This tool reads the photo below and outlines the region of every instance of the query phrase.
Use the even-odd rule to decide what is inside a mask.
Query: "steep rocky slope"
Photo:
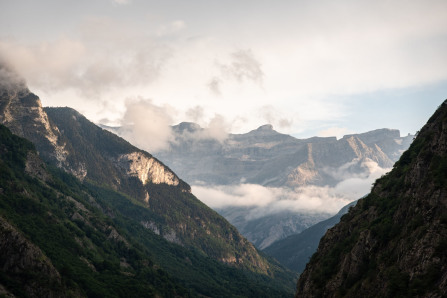
[[[225,263],[259,272],[267,273],[269,269],[268,261],[257,252],[253,245],[240,235],[238,231],[223,218],[196,199],[190,192],[190,187],[166,167],[149,154],[134,147],[118,137],[96,126],[74,110],[69,108],[45,108],[49,118],[61,131],[61,138],[65,143],[72,163],[84,163],[87,174],[86,179],[95,183],[105,183],[143,203],[146,207],[159,216],[154,219],[144,219],[149,225],[167,239],[182,245],[193,246],[216,259]]]
[[[447,293],[447,135],[447,100],[438,109],[421,130],[408,150],[404,153],[391,172],[376,182],[370,194],[359,202],[347,215],[343,216],[339,224],[329,230],[322,239],[316,252],[298,281],[296,297],[406,297],[410,296],[423,297],[445,297]]]
[[[10,297],[139,297],[244,296],[291,296],[287,285],[291,280],[287,274],[282,276],[279,270],[276,281],[264,274],[257,274],[225,265],[208,257],[198,250],[190,249],[171,243],[153,231],[149,225],[140,223],[142,219],[157,217],[146,208],[123,195],[106,188],[80,182],[77,178],[56,168],[49,168],[39,159],[30,142],[14,135],[4,126],[0,126],[0,294]]]
[[[279,278],[278,286],[287,288],[294,276],[261,254],[232,226],[222,217],[195,198],[190,191],[190,187],[173,172],[150,154],[133,146],[119,137],[96,126],[80,114],[69,108],[51,108],[43,109],[38,98],[28,90],[25,84],[19,80],[0,83],[0,121],[10,128],[14,133],[30,139],[34,144],[40,157],[49,164],[77,177],[90,196],[103,200],[106,207],[90,206],[98,208],[111,220],[115,220],[116,212],[136,225],[133,229],[145,231],[168,241],[184,254],[195,252],[201,255],[199,262],[192,267],[195,271],[201,266],[209,266],[206,270],[210,270],[217,265],[209,265],[214,261],[234,267],[245,271],[255,279],[264,279],[267,284],[276,283],[275,278]],[[184,279],[179,268],[172,267],[172,254],[165,257],[165,252],[158,244],[154,258],[177,278]],[[71,219],[85,222],[85,216],[76,211]],[[194,278],[191,282],[197,284],[200,279],[196,273],[186,278]],[[45,182],[46,172],[36,170]],[[27,164],[39,163],[37,155]],[[112,231],[110,237],[120,239],[119,234]],[[0,66],[0,74],[4,75],[5,69]],[[223,272],[234,275],[226,269],[219,269]],[[206,284],[205,288],[214,286]]]
[[[284,239],[275,242],[271,245],[262,250],[266,253],[273,257],[286,267],[296,272],[301,273],[304,269],[311,256],[315,253],[321,238],[323,237],[327,230],[339,222],[341,217],[348,212],[349,207],[353,206],[357,202],[352,202],[340,210],[337,214],[310,227],[297,234],[291,235]]]

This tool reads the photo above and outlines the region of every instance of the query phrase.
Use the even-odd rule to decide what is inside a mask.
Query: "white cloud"
[[[197,106],[187,111],[187,115],[191,118],[193,118],[193,121],[200,124],[203,128],[197,131],[192,132],[184,131],[181,137],[187,140],[194,140],[213,139],[222,142],[228,137],[231,126],[222,115],[216,114],[207,122],[203,119],[203,108]]]
[[[282,129],[286,128],[291,127],[293,123],[293,119],[289,119],[284,116],[279,110],[272,105],[264,105],[258,109],[258,112],[260,116],[267,124],[271,124],[275,127],[278,127]]]
[[[248,184],[217,186],[210,186],[196,185],[192,186],[192,192],[201,200],[209,206],[216,209],[234,206],[243,206],[248,208],[246,219],[253,219],[285,211],[325,213],[335,214],[344,206],[353,201],[369,193],[373,182],[389,170],[381,168],[374,162],[369,160],[362,163],[363,172],[355,174],[348,171],[350,165],[346,165],[336,170],[342,180],[334,187],[309,185],[293,189],[285,188],[264,187],[260,185]]]
[[[54,93],[69,90],[75,90],[79,96],[93,100],[103,99],[107,92],[115,91],[124,88],[137,87],[152,83],[160,76],[163,66],[172,53],[167,45],[148,34],[138,31],[132,31],[130,27],[106,17],[89,17],[79,27],[80,33],[78,37],[64,37],[53,40],[26,44],[13,39],[5,40],[0,40],[0,54],[16,68],[21,75],[25,77],[30,86],[39,90]]]
[[[168,148],[170,143],[173,139],[173,133],[171,128],[172,120],[171,115],[173,110],[168,106],[161,107],[153,104],[151,100],[139,98],[137,99],[128,99],[126,102],[126,110],[121,121],[121,127],[118,131],[118,134],[136,146],[146,150],[149,152],[155,152]]]
[[[9,90],[19,88],[27,86],[26,85],[25,81],[19,76],[17,74],[11,67],[8,63],[4,61],[0,58],[0,89],[4,89]]]
[[[203,107],[199,106],[194,106],[196,107],[190,108],[188,109],[185,114],[187,118],[193,122],[198,123],[200,123],[203,119],[204,115],[204,111]]]
[[[255,10],[248,2],[231,5],[201,1],[167,3],[148,1],[134,1],[121,11],[117,9],[95,11],[81,5],[60,26],[44,27],[43,22],[33,24],[34,30],[20,31],[21,26],[3,26],[0,42],[0,52],[20,71],[35,92],[46,92],[43,100],[54,105],[68,105],[78,109],[87,109],[93,121],[105,117],[104,106],[88,102],[110,102],[107,107],[110,111],[121,107],[126,97],[139,95],[173,105],[183,112],[196,105],[201,105],[208,114],[219,113],[229,119],[245,119],[238,132],[245,132],[262,124],[263,119],[254,113],[260,106],[273,105],[284,116],[276,118],[277,126],[286,128],[295,133],[316,127],[315,122],[335,123],[345,115],[349,103],[343,95],[359,94],[382,90],[431,84],[447,79],[446,39],[447,31],[447,5],[445,1],[367,1],[342,1],[317,2],[285,1],[280,6],[269,2],[258,3]],[[5,18],[28,25],[24,19],[5,9]],[[116,5],[129,4],[129,0],[115,0]],[[336,95],[338,101],[332,102],[324,99]],[[71,97],[64,96],[68,92],[73,92]],[[45,13],[54,14],[49,8]]]
[[[262,84],[264,74],[262,70],[262,65],[258,59],[254,55],[253,51],[250,49],[242,49],[234,52],[230,54],[230,61],[227,63],[217,63],[223,75],[226,77],[234,79],[241,83],[247,80]]]

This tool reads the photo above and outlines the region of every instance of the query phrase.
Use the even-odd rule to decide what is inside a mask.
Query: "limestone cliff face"
[[[103,168],[95,169],[86,155],[82,156],[74,149],[81,144],[86,144],[86,140],[79,139],[75,140],[69,138],[81,136],[79,129],[86,129],[86,118],[73,110],[69,113],[64,114],[65,119],[61,119],[52,114],[55,120],[63,120],[66,125],[52,121],[42,106],[39,98],[28,90],[25,83],[6,67],[0,64],[0,123],[8,127],[12,132],[33,142],[42,158],[46,161],[54,164],[82,180],[96,174],[88,172],[102,170]],[[151,182],[157,184],[164,183],[176,186],[181,182],[174,173],[149,154],[141,152],[130,145],[120,154],[109,154],[110,158],[116,160],[118,168],[110,173],[116,183],[120,185],[120,171],[125,170],[121,175],[136,177],[144,184]],[[100,135],[92,136],[83,132],[84,137],[93,137],[87,141],[94,143],[102,139]],[[90,150],[90,154],[94,154],[91,149],[83,147],[82,151]],[[87,129],[94,129],[93,124]],[[80,144],[73,144],[78,141]],[[62,130],[58,126],[63,126]]]
[[[391,172],[376,182],[371,194],[363,199],[341,219],[340,223],[328,231],[321,241],[317,250],[298,281],[296,297],[445,297],[447,293],[447,219],[447,100],[440,107],[420,132],[408,151],[404,153]]]
[[[89,171],[94,171],[91,166],[85,158],[81,158],[72,148],[77,146],[69,143],[72,143],[65,135],[69,132],[65,129],[61,132],[57,126],[49,119],[45,110],[43,109],[39,98],[24,87],[20,89],[0,89],[0,123],[10,128],[13,133],[31,140],[35,144],[38,151],[42,158],[47,161],[54,164],[82,180],[89,176]],[[179,185],[180,181],[176,175],[157,160],[150,155],[139,151],[135,151],[130,153],[121,154],[111,157],[117,161],[115,172],[123,170],[123,174],[132,177],[136,177],[144,184],[151,182],[156,184],[165,183],[169,185]],[[72,122],[77,122],[78,120],[74,112],[68,121]]]
[[[117,163],[121,168],[125,170],[127,175],[137,177],[144,184],[150,182],[155,184],[159,184],[164,183],[168,185],[178,186],[179,180],[177,176],[171,171],[170,171],[163,165],[153,157],[149,157],[141,152],[134,152],[132,153],[119,155],[117,159]]]
[[[193,123],[182,123],[172,128],[176,135],[176,140],[167,151],[157,152],[156,156],[168,164],[173,170],[190,183],[199,182],[214,185],[237,184],[241,182],[258,184],[277,187],[294,187],[306,185],[336,185],[340,180],[326,172],[335,170],[349,163],[356,163],[349,168],[357,174],[362,171],[361,164],[367,161],[372,161],[382,168],[390,168],[412,141],[412,137],[400,137],[399,130],[381,129],[361,134],[348,135],[338,140],[334,137],[322,138],[297,139],[291,136],[276,132],[271,125],[265,125],[245,134],[230,134],[226,140],[222,142],[208,138],[199,137],[202,133],[202,129]]]

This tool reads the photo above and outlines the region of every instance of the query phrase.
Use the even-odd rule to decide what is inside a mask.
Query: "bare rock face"
[[[144,184],[151,182],[155,184],[159,184],[164,183],[170,185],[177,186],[179,183],[179,179],[170,171],[163,165],[154,158],[146,156],[143,152],[134,152],[133,153],[125,154],[120,155],[117,160],[117,165],[126,171],[127,175],[136,177]]]
[[[92,178],[97,179],[101,172],[108,171],[110,178],[106,181],[102,181],[113,185],[119,188],[128,182],[122,181],[135,176],[144,185],[149,182],[156,184],[166,184],[176,186],[180,184],[179,178],[160,162],[149,154],[141,151],[127,143],[123,146],[121,141],[107,135],[112,141],[110,146],[121,145],[121,152],[114,152],[112,148],[104,150],[98,143],[103,139],[102,130],[75,111],[70,109],[52,109],[53,120],[42,106],[39,98],[28,90],[24,81],[6,66],[0,64],[0,123],[8,127],[12,132],[33,142],[40,156],[43,160],[59,167],[72,174],[82,181],[86,178]],[[148,200],[150,195],[142,190],[133,194],[143,200]],[[28,170],[36,170],[39,168],[31,165],[34,159],[30,158]],[[93,135],[88,130],[96,131],[97,135]],[[84,156],[78,153],[85,152]],[[103,159],[102,154],[108,157]],[[110,160],[115,161],[111,165]]]
[[[221,142],[208,138],[198,137],[202,130],[196,123],[181,123],[173,127],[176,137],[169,150],[157,152],[156,156],[168,164],[173,170],[190,183],[198,182],[213,185],[223,185],[245,183],[251,183],[276,187],[294,187],[306,185],[335,185],[340,181],[327,173],[328,168],[335,170],[349,163],[356,163],[356,167],[351,167],[353,171],[361,172],[360,165],[366,161],[372,161],[382,168],[390,168],[412,141],[412,136],[401,138],[399,130],[385,129],[380,129],[361,134],[348,135],[339,140],[334,137],[322,138],[297,139],[291,136],[279,133],[270,125],[265,125],[245,134],[230,134],[227,139]]]
[[[362,199],[341,219],[340,223],[328,231],[322,239],[316,252],[298,281],[296,297],[445,297],[447,293],[447,174],[447,100],[439,108],[420,132],[409,149],[405,152],[389,174],[376,181],[370,195]]]
[[[9,128],[13,133],[26,138],[32,141],[40,147],[45,147],[48,153],[48,157],[54,160],[61,168],[65,163],[68,153],[65,149],[65,145],[60,142],[60,133],[58,129],[50,123],[46,114],[43,110],[40,100],[37,96],[31,93],[25,88],[22,89],[0,90],[0,122]]]
[[[68,161],[69,152],[66,147],[66,143],[62,140],[60,130],[48,118],[47,114],[43,108],[39,97],[29,91],[24,81],[19,78],[16,74],[5,66],[0,63],[0,80],[4,80],[0,83],[0,123],[6,126],[15,134],[25,138],[33,142],[42,158],[52,163],[70,173],[83,180],[87,174],[83,164],[73,164]]]

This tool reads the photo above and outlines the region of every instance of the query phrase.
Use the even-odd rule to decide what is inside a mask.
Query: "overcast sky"
[[[301,137],[336,135],[366,131],[383,127],[400,129],[402,134],[415,133],[447,96],[447,0],[402,1],[298,1],[267,1],[167,0],[161,1],[139,0],[91,0],[87,1],[39,0],[0,0],[0,54],[24,76],[31,90],[38,95],[45,106],[71,106],[93,121],[108,124],[131,124],[136,111],[146,111],[154,127],[170,125],[183,121],[193,121],[205,126],[218,123],[230,132],[245,132],[270,122],[277,131]]]

